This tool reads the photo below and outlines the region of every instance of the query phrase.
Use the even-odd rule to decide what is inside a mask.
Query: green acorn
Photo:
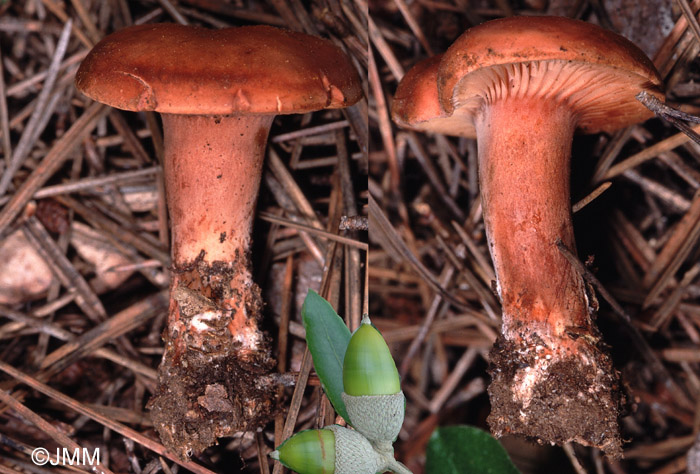
[[[387,344],[381,334],[371,323],[369,317],[365,315],[359,328],[353,333],[346,350],[343,367],[343,380],[345,393],[355,396],[372,395],[391,395],[400,391],[400,381],[397,369]]]
[[[270,454],[273,459],[277,460],[290,469],[300,474],[373,474],[391,467],[385,459],[373,449],[369,441],[356,431],[337,425],[331,425],[320,429],[305,430],[291,437]]]
[[[360,326],[353,334],[346,350],[343,367],[343,375],[344,391],[342,395],[352,426],[370,440],[376,449],[385,452],[393,451],[392,444],[398,435],[404,419],[405,399],[400,387],[400,378],[387,344],[377,329],[372,326],[369,317],[365,315]]]

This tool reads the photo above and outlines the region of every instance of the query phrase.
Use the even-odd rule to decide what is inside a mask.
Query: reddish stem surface
[[[502,335],[490,353],[492,382],[489,391],[492,409],[488,422],[496,435],[519,434],[558,444],[574,441],[586,445],[599,447],[615,458],[621,454],[619,430],[617,422],[620,402],[618,375],[601,344],[599,335],[592,322],[585,282],[557,248],[558,239],[575,252],[569,188],[571,145],[577,117],[564,104],[539,98],[511,98],[484,105],[476,120],[479,154],[481,192],[487,235],[497,277],[497,286],[503,309]]]
[[[571,148],[575,123],[568,109],[553,103],[536,99],[510,99],[498,101],[484,109],[477,122],[480,175],[485,224],[498,282],[498,289],[503,309],[503,334],[509,339],[523,338],[532,333],[558,342],[567,329],[590,328],[587,299],[583,280],[556,247],[557,239],[561,239],[567,247],[575,251],[575,246],[571,214],[569,177]]]
[[[252,279],[249,262],[250,233],[259,190],[267,138],[274,116],[196,116],[163,114],[165,155],[165,176],[168,205],[171,219],[173,264],[175,269],[171,289],[174,296],[171,302],[169,325],[174,330],[181,315],[176,304],[177,299],[187,299],[186,289],[192,290],[213,301],[222,311],[192,318],[191,333],[206,331],[206,325],[228,326],[233,340],[252,350],[257,350],[261,337],[255,322],[260,302],[254,300],[257,296],[257,289]],[[206,323],[205,318],[219,318],[216,324]],[[192,274],[193,265],[199,269]]]
[[[169,211],[172,222],[172,252],[175,266],[196,260],[202,250],[206,250],[206,260],[233,260],[237,251],[247,251],[250,241],[250,231],[260,184],[261,173],[268,133],[274,116],[195,116],[162,114],[164,130],[165,162],[165,175]]]
[[[266,141],[274,116],[194,116],[163,114],[166,191],[171,220],[173,257],[170,308],[165,336],[165,352],[159,370],[159,388],[150,403],[151,415],[165,445],[183,458],[215,443],[217,438],[257,428],[267,422],[274,410],[274,382],[267,376],[273,367],[268,348],[258,327],[262,305],[259,289],[252,280],[249,252],[251,229],[260,182]]]

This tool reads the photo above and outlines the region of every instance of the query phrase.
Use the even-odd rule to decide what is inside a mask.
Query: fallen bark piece
[[[10,306],[35,300],[44,297],[51,284],[53,276],[50,268],[40,255],[29,242],[24,235],[21,229],[17,229],[0,242],[0,261],[2,265],[0,272],[0,304]]]

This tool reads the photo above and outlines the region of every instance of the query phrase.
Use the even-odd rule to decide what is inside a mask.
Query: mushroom
[[[460,36],[441,59],[425,62],[407,73],[398,88],[393,106],[393,119],[401,125],[417,129],[477,138],[480,188],[488,244],[496,273],[496,289],[502,304],[502,332],[490,354],[492,382],[489,389],[492,410],[488,422],[495,435],[520,434],[551,443],[575,442],[600,448],[613,457],[622,454],[617,420],[620,406],[619,379],[592,319],[595,305],[592,292],[557,247],[558,241],[575,251],[569,188],[571,147],[574,130],[586,133],[610,132],[647,119],[652,114],[634,98],[640,90],[662,98],[660,77],[647,57],[630,42],[616,34],[590,24],[561,17],[515,17],[483,23]],[[429,115],[415,108],[417,90],[430,95]]]
[[[262,427],[276,410],[274,378],[268,376],[274,365],[258,324],[262,306],[260,292],[251,275],[250,236],[268,133],[275,115],[310,112],[319,109],[348,107],[361,98],[359,78],[348,57],[338,47],[320,38],[266,26],[255,26],[214,30],[170,24],[149,24],[123,29],[103,39],[86,57],[76,75],[76,87],[89,97],[118,109],[161,112],[164,135],[164,170],[168,208],[171,221],[172,260],[171,297],[157,392],[149,403],[152,418],[164,444],[183,459],[215,443],[216,438]]]

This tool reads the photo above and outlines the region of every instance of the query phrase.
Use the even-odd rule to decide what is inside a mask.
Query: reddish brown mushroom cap
[[[422,130],[421,124],[434,118],[446,115],[440,106],[437,91],[437,73],[442,54],[438,54],[417,63],[403,76],[394,95],[391,108],[392,118],[400,126]]]
[[[468,132],[471,127],[466,127],[461,117],[448,114],[443,110],[439,102],[437,84],[438,69],[442,58],[442,53],[421,61],[413,66],[402,79],[395,93],[391,107],[392,117],[395,122],[402,127],[409,128],[419,131],[438,133],[457,136],[474,136]]]
[[[362,95],[359,78],[348,57],[338,48],[328,41],[317,37],[267,26],[253,26],[215,30],[172,24],[147,24],[124,29],[108,36],[95,46],[83,62],[76,75],[76,86],[88,97],[116,108],[135,111],[143,110],[177,114],[278,114],[301,113],[327,108],[342,108],[357,102]]]
[[[438,91],[440,103],[446,112],[465,116],[472,137],[471,115],[485,102],[490,103],[499,98],[508,97],[542,97],[568,104],[576,118],[577,128],[585,133],[608,132],[651,118],[651,113],[634,98],[642,89],[662,99],[661,80],[652,63],[636,46],[621,36],[591,24],[562,17],[512,17],[488,22],[470,29],[457,39],[444,55],[439,67]]]

